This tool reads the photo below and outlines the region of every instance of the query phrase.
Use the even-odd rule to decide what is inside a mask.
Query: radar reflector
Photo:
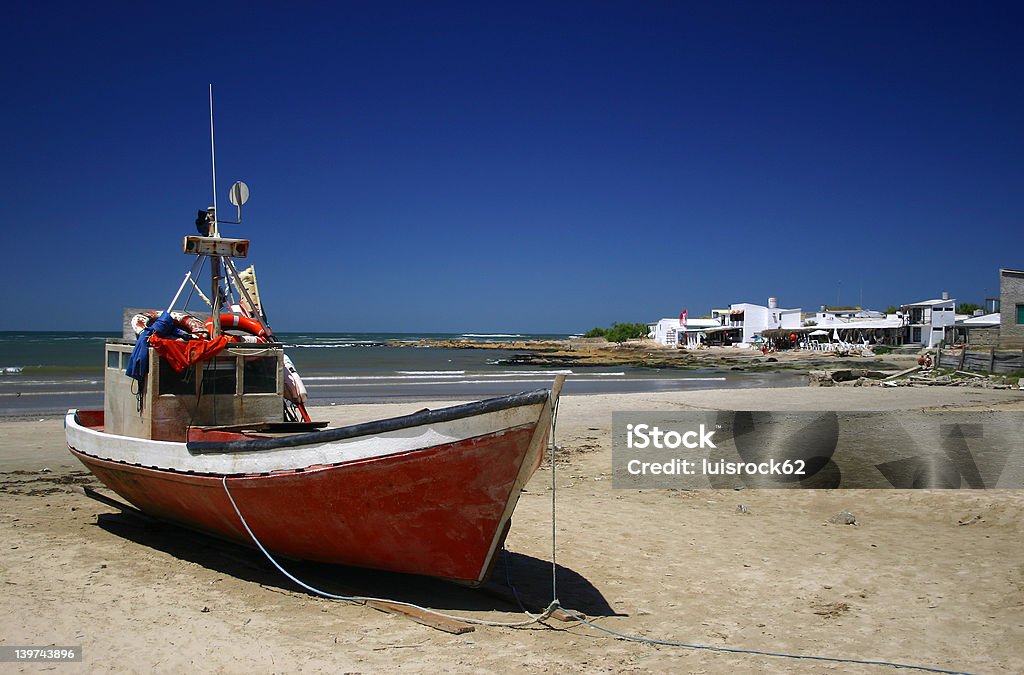
[[[247,202],[249,195],[249,188],[243,181],[236,181],[232,186],[229,193],[229,199],[232,205],[239,207]]]
[[[247,185],[241,181],[236,181],[229,190],[229,199],[232,205],[237,206],[237,224],[241,224],[241,206],[246,203],[249,197],[249,190]]]

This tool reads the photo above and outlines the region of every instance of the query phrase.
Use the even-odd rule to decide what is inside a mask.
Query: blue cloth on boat
[[[154,333],[163,338],[180,337],[188,337],[188,333],[180,329],[175,325],[174,320],[168,312],[163,312],[151,325],[144,328],[138,337],[137,342],[128,360],[125,374],[141,383],[145,378],[148,372],[149,366],[148,343],[150,335]]]

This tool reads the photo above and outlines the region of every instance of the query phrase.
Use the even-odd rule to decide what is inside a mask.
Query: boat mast
[[[210,338],[217,338],[224,332],[220,320],[220,313],[225,297],[225,287],[232,277],[226,276],[228,271],[237,276],[230,259],[247,257],[249,241],[245,239],[225,238],[220,236],[217,211],[216,174],[212,83],[210,89],[210,126],[213,203],[205,212],[200,212],[196,222],[200,236],[186,236],[184,243],[184,253],[209,257],[211,265],[212,298],[208,300],[212,311]],[[243,182],[239,181],[232,186],[230,200],[238,206],[239,221],[225,221],[225,223],[241,224],[241,206],[248,198],[248,188]]]
[[[212,312],[212,324],[211,339],[220,336],[221,328],[219,316],[220,312],[220,285],[222,277],[220,256],[215,255],[210,256],[212,284],[211,308]],[[214,130],[214,122],[212,82],[209,87],[211,154],[213,199],[213,214],[209,236],[219,238],[219,228],[217,218],[217,199]]]

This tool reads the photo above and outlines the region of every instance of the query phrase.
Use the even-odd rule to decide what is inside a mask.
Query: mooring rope
[[[502,622],[485,620],[449,614],[411,603],[391,599],[366,596],[354,596],[333,594],[314,587],[302,581],[290,573],[276,561],[255,535],[242,514],[227,485],[227,476],[222,476],[222,486],[236,514],[249,536],[266,558],[286,577],[301,587],[317,595],[331,599],[360,603],[377,602],[415,609],[438,617],[470,624],[512,628],[523,627],[542,622],[551,617],[554,612],[560,608],[556,591],[556,565],[554,552],[555,540],[555,497],[554,493],[555,441],[554,431],[557,414],[557,400],[552,405],[552,412],[550,426],[550,464],[552,475],[552,585],[553,599],[541,614],[535,615],[524,609],[524,613],[531,618],[518,622]]]
[[[556,536],[556,494],[557,490],[556,481],[556,453],[555,432],[560,395],[552,404],[552,411],[550,431],[550,462],[551,484],[551,563],[552,585],[552,599],[550,607],[559,606],[557,587]]]
[[[283,568],[266,549],[251,530],[227,486],[227,476],[222,476],[222,485],[239,519],[252,540],[268,560],[286,577],[301,587],[315,594],[326,598],[357,603],[376,602],[414,609],[437,617],[470,624],[497,627],[518,628],[545,622],[559,609],[579,623],[626,641],[647,644],[716,652],[839,663],[900,668],[947,675],[972,675],[966,671],[953,670],[895,662],[787,653],[697,644],[655,639],[623,633],[602,626],[574,611],[561,606],[557,595],[556,528],[556,452],[555,434],[558,406],[558,399],[552,405],[549,463],[551,474],[551,499],[552,545],[551,558],[552,580],[552,600],[541,614],[535,615],[526,610],[511,582],[506,559],[506,576],[508,584],[523,611],[530,619],[518,622],[491,621],[449,614],[408,602],[370,596],[344,595],[333,594],[314,587],[302,581]]]
[[[563,612],[580,622],[596,629],[624,640],[661,646],[667,646],[719,652],[765,656],[864,665],[870,665],[919,670],[920,671],[953,675],[972,675],[968,671],[950,670],[926,666],[876,660],[864,660],[848,658],[794,654],[748,649],[724,647],[660,640],[625,634],[601,626],[589,620],[585,617],[569,609],[561,608]]]
[[[554,602],[541,614],[536,616],[526,612],[531,619],[520,622],[497,622],[458,616],[441,612],[411,603],[391,599],[368,596],[344,595],[334,594],[314,587],[302,581],[290,573],[278,563],[262,544],[252,531],[238,507],[227,486],[225,475],[221,480],[225,491],[235,511],[250,537],[267,559],[286,577],[303,588],[317,595],[331,599],[361,603],[370,602],[377,602],[405,607],[419,610],[435,616],[467,623],[482,625],[506,627],[518,627],[528,625],[542,621],[550,617],[557,607]]]

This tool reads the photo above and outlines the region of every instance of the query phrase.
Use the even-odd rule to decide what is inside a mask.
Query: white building
[[[822,307],[807,324],[816,326],[820,328],[836,326],[845,326],[864,321],[869,321],[888,318],[885,313],[877,311],[858,308],[844,309],[834,309],[830,310]],[[897,318],[894,314],[891,318]]]
[[[680,318],[664,318],[653,324],[648,324],[651,329],[650,335],[658,343],[666,346],[694,348],[700,345],[703,341],[704,330],[718,328],[722,325],[716,319],[688,319],[685,328],[681,326]]]
[[[823,308],[804,324],[805,326],[827,331],[830,334],[828,340],[840,342],[897,345],[902,344],[903,338],[904,318],[900,313],[888,314],[878,311],[855,308],[840,310],[830,310]]]
[[[943,292],[941,299],[928,300],[901,306],[901,311],[905,323],[904,334],[904,344],[917,344],[927,348],[934,348],[944,339],[946,330],[955,324],[956,319],[955,310],[955,300],[950,298],[948,293]]]
[[[728,310],[713,310],[712,313],[719,318],[722,326],[737,329],[738,346],[746,346],[754,342],[754,335],[759,335],[765,330],[788,329],[799,329],[801,325],[801,309],[779,309],[776,298],[769,297],[767,306],[756,305],[749,303],[739,303],[731,304]]]

